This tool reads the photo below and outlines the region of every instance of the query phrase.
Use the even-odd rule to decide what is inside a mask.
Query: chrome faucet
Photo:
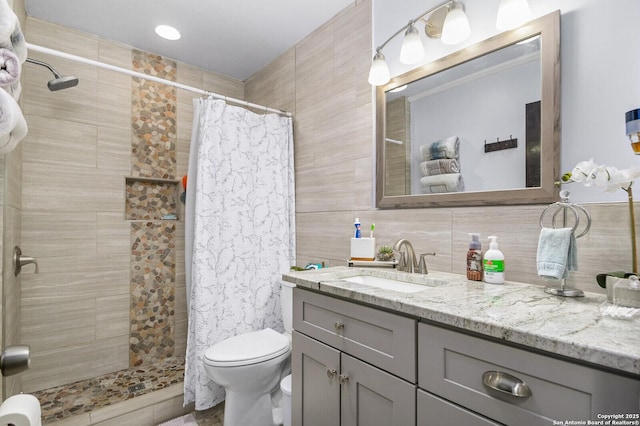
[[[401,271],[413,273],[417,265],[416,257],[414,249],[412,245],[408,240],[404,239],[400,239],[393,245],[393,250],[400,253],[400,258],[398,268]],[[407,255],[401,250],[404,245]]]

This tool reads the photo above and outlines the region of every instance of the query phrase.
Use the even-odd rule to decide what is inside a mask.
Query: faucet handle
[[[426,261],[425,257],[428,256],[434,256],[437,254],[435,253],[424,253],[420,255],[420,258],[418,266],[418,273],[423,274],[428,274],[428,270]]]
[[[401,251],[399,253],[399,258],[398,262],[397,267],[399,271],[406,271],[407,267],[405,253]]]

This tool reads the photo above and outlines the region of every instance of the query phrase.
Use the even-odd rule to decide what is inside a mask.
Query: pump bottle
[[[475,281],[482,281],[482,257],[481,244],[479,240],[479,233],[470,233],[469,235],[473,238],[469,244],[469,249],[467,253],[467,279]]]
[[[483,262],[484,274],[484,280],[486,283],[497,284],[504,284],[504,255],[499,249],[497,241],[497,236],[489,236],[490,244],[490,249],[485,253]]]

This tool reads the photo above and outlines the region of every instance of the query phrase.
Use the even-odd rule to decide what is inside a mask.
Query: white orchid
[[[636,178],[640,177],[640,167],[632,167],[628,169],[620,170],[615,167],[602,165],[598,165],[591,159],[579,162],[570,173],[566,173],[562,178],[562,183],[577,182],[581,182],[586,186],[595,186],[602,189],[606,192],[614,192],[619,189],[628,190]]]

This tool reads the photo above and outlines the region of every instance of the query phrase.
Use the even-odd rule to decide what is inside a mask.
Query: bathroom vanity
[[[592,292],[579,299],[564,299],[544,293],[542,287],[510,282],[499,286],[466,280],[463,276],[438,272],[422,275],[383,270],[339,267],[285,274],[282,278],[298,285],[294,292],[292,372],[293,425],[501,425],[549,425],[558,422],[614,419],[640,422],[640,330],[638,323],[601,317],[598,309],[607,297]]]

